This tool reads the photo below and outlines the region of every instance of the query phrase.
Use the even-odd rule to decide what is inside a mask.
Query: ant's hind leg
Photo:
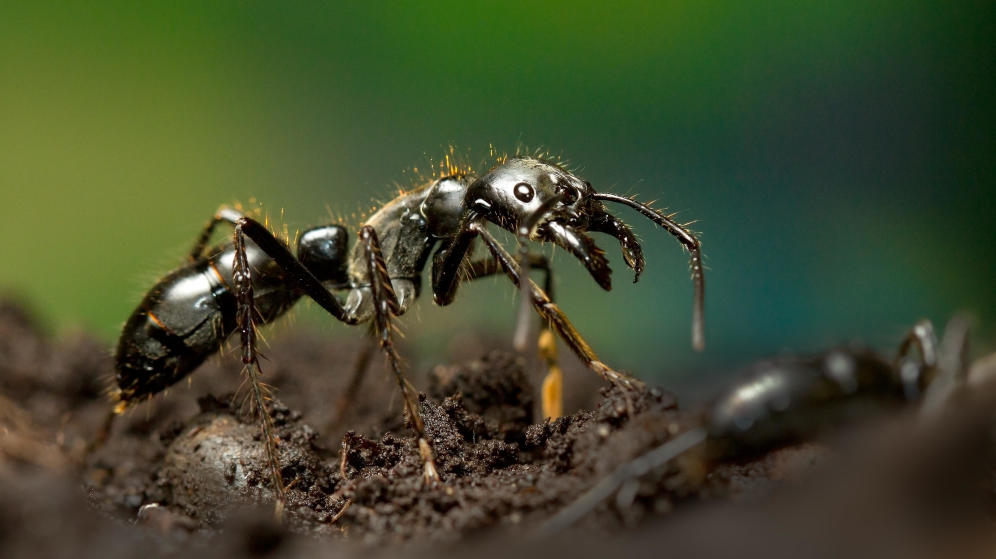
[[[86,445],[83,452],[83,459],[85,460],[95,452],[103,447],[106,443],[110,435],[117,417],[120,413],[120,409],[114,408],[108,412],[97,431]]]
[[[257,313],[255,308],[252,278],[245,247],[245,241],[242,223],[237,223],[234,236],[235,254],[233,268],[234,285],[237,304],[237,328],[240,334],[243,365],[249,380],[250,395],[254,403],[263,434],[267,459],[277,500],[277,517],[281,517],[286,495],[277,457],[277,442],[271,417],[267,403],[270,399],[269,387],[263,383],[261,370],[259,366],[255,320]]]
[[[233,266],[234,289],[237,303],[237,327],[240,333],[242,350],[242,359],[249,377],[253,400],[260,415],[272,477],[278,496],[278,514],[284,500],[284,489],[276,458],[276,441],[267,407],[268,387],[262,382],[256,346],[255,310],[251,272],[245,246],[245,236],[250,239],[286,273],[285,278],[288,284],[310,298],[338,320],[352,325],[357,322],[354,317],[350,317],[338,300],[293,253],[262,224],[251,218],[223,211],[219,211],[219,221],[230,221],[234,218],[235,226],[234,238],[235,256]]]
[[[363,247],[366,266],[369,277],[372,301],[374,309],[373,318],[374,332],[396,378],[404,399],[406,411],[417,438],[418,448],[424,464],[424,479],[428,485],[436,485],[440,480],[435,462],[433,450],[426,435],[424,422],[419,410],[418,393],[404,373],[399,356],[393,342],[393,334],[395,327],[392,321],[393,315],[399,314],[401,310],[384,262],[376,232],[371,226],[365,226],[360,230],[359,241]]]
[[[329,423],[326,431],[330,433],[338,432],[345,418],[357,396],[368,367],[376,345],[373,341],[365,337],[364,346],[357,357],[349,383],[346,389],[340,396],[338,400],[334,417]]]
[[[227,206],[221,206],[216,212],[209,222],[203,227],[188,256],[189,261],[195,261],[203,257],[203,253],[212,234],[217,225],[224,222],[234,225],[244,216],[241,212]]]

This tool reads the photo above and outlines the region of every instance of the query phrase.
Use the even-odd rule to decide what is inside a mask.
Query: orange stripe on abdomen
[[[220,283],[222,285],[229,289],[230,287],[225,280],[213,261],[209,261],[208,263],[211,270],[214,274]]]
[[[168,327],[153,313],[150,310],[147,314],[150,321],[151,321],[157,326],[163,330],[168,333],[172,333]]]

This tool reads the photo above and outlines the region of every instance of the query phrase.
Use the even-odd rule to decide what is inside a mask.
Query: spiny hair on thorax
[[[514,152],[514,157],[536,160],[541,163],[549,164],[558,167],[563,170],[573,174],[575,170],[572,167],[572,162],[561,153],[555,153],[544,147],[530,147],[523,145],[519,145]],[[502,162],[507,161],[507,155]]]
[[[451,143],[436,156],[426,153],[423,162],[401,170],[403,178],[395,181],[383,195],[372,197],[369,206],[350,211],[325,205],[329,223],[341,225],[353,230],[351,226],[365,222],[370,216],[393,199],[426,189],[439,179],[448,178],[475,178],[504,164],[511,158],[525,158],[556,166],[568,172],[573,172],[570,161],[562,155],[541,147],[530,147],[519,143],[512,152],[500,150],[490,143],[485,155],[476,154],[472,149],[459,149]],[[231,206],[248,216],[258,219],[290,246],[294,246],[301,230],[290,230],[284,220],[284,210],[280,210],[278,219],[272,219],[270,214],[256,198],[250,198],[248,204],[233,202]]]
[[[472,176],[476,175],[475,168],[481,167],[473,163],[474,158],[470,150],[459,150],[453,145],[449,145],[438,158],[425,153],[424,162],[402,170],[402,174],[407,176],[407,180],[395,183],[397,190],[396,195],[402,195],[426,188],[438,179],[456,176]]]
[[[531,159],[558,167],[568,172],[573,172],[570,161],[561,154],[554,153],[545,148],[530,147],[520,144],[511,152],[499,150],[493,144],[489,144],[487,154],[483,156],[475,156],[471,150],[467,149],[462,150],[453,145],[446,146],[441,156],[425,155],[425,163],[401,170],[409,179],[394,183],[396,197],[426,188],[439,179],[453,177],[475,177],[492,170],[508,162],[509,158],[520,158]]]

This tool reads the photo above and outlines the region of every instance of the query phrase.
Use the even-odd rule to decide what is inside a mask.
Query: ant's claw
[[[625,373],[612,369],[600,361],[594,361],[590,364],[590,368],[611,384],[629,391],[641,391],[645,388],[645,384],[640,380]]]
[[[435,464],[434,455],[431,447],[426,439],[420,437],[418,440],[419,451],[423,461],[424,467],[423,474],[423,478],[426,488],[433,488],[441,486],[442,482]]]

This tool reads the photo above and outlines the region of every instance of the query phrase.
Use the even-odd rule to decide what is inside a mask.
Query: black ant
[[[590,184],[557,164],[530,157],[503,158],[482,177],[451,166],[446,175],[399,196],[376,211],[359,229],[357,243],[349,250],[347,229],[335,224],[308,229],[298,237],[296,255],[260,222],[228,207],[220,209],[200,235],[185,264],[158,281],[124,325],[116,353],[116,413],[149,398],[191,373],[236,330],[240,335],[242,361],[248,373],[252,399],[260,415],[274,484],[283,490],[275,458],[275,442],[266,407],[265,386],[261,381],[255,327],[275,320],[303,296],[311,298],[336,319],[349,324],[372,323],[372,330],[396,377],[424,464],[424,479],[430,484],[440,480],[419,410],[417,392],[406,378],[392,340],[393,318],[404,313],[419,294],[423,270],[431,258],[431,286],[434,303],[445,306],[453,301],[460,282],[502,273],[520,287],[545,324],[540,350],[556,372],[552,329],[586,365],[610,383],[630,388],[640,385],[636,379],[605,365],[550,298],[550,267],[542,255],[514,258],[487,228],[488,221],[519,235],[520,240],[551,242],[576,256],[603,290],[611,289],[610,270],[606,257],[586,231],[605,233],[619,240],[624,261],[638,279],[645,266],[641,245],[627,224],[608,212],[602,202],[620,203],[638,211],[674,235],[690,253],[694,295],[692,326],[694,347],[704,346],[703,321],[704,278],[699,240],[684,226],[635,199],[595,192]],[[214,227],[224,222],[234,227],[233,242],[205,251]],[[530,266],[546,272],[545,290],[524,275]],[[469,259],[478,238],[486,245],[490,257],[479,260]],[[544,401],[560,402],[559,382],[549,382]]]
[[[729,387],[707,408],[698,426],[687,430],[621,466],[548,520],[541,528],[541,533],[552,533],[571,526],[612,495],[636,484],[639,478],[681,457],[686,459],[684,466],[694,477],[714,463],[753,456],[789,443],[808,440],[829,429],[868,415],[918,402],[920,416],[931,419],[949,402],[956,389],[969,381],[967,362],[968,320],[963,316],[957,316],[950,321],[939,344],[930,321],[919,321],[903,339],[895,358],[890,362],[869,349],[858,347],[839,348],[813,357],[787,357],[755,364],[742,380]]]

